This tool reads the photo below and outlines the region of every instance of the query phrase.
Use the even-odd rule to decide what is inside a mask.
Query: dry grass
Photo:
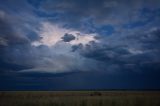
[[[10,92],[0,92],[0,106],[160,106],[160,92],[147,92],[124,91],[79,91],[34,91],[18,91],[12,92],[14,91]]]

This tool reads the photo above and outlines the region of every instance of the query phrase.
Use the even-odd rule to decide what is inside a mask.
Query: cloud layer
[[[119,80],[127,84],[123,86],[131,86],[129,83],[133,81],[137,81],[141,80],[141,82],[137,83],[137,87],[143,88],[147,87],[160,88],[160,85],[157,84],[160,79],[156,76],[160,75],[160,47],[160,0],[129,0],[131,1],[123,0],[79,0],[72,0],[68,1],[64,0],[53,0],[55,1],[47,0],[17,0],[13,2],[9,0],[0,1],[0,70],[1,74],[0,77],[2,80],[0,83],[6,82],[6,86],[12,86],[10,82],[17,83],[22,79],[22,81],[33,81],[32,78],[36,78],[45,77],[47,82],[47,78],[51,78],[54,86],[59,89],[61,84],[65,88],[69,85],[76,88],[82,88],[86,86],[86,88],[106,88],[105,81],[108,81],[109,85],[116,88],[116,84],[112,86],[113,79],[115,79],[117,84]],[[154,86],[147,85],[147,80]],[[98,81],[94,81],[95,77]],[[129,82],[124,82],[128,79]],[[77,78],[77,81],[73,80]],[[59,83],[55,81],[56,79]],[[44,81],[38,80],[42,82]]]

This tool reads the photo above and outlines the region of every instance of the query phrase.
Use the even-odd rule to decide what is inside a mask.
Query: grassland
[[[160,106],[160,92],[154,91],[129,91],[9,91],[3,92],[5,91],[1,92],[0,93],[0,106]]]

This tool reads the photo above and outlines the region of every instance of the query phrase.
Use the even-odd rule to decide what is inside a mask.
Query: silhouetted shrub
[[[89,95],[91,96],[101,96],[102,95],[101,92],[94,92]]]

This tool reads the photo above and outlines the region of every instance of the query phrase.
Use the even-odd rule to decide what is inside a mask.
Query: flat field
[[[0,106],[160,106],[160,91],[1,91],[0,94]]]

